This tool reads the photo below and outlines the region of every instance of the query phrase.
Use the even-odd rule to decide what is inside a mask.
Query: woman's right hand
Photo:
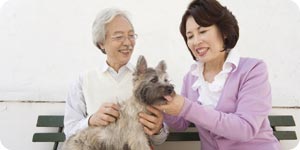
[[[176,116],[180,113],[182,108],[184,104],[184,97],[180,95],[174,94],[176,95],[170,96],[172,95],[165,96],[163,97],[167,100],[167,104],[155,105],[154,107],[158,109],[167,114]]]
[[[112,103],[105,103],[99,107],[98,111],[93,114],[89,119],[88,124],[89,122],[89,126],[105,126],[116,121],[118,119],[119,115],[120,106],[118,104]]]

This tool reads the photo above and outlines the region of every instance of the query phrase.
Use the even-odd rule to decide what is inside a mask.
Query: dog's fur
[[[89,127],[70,137],[65,143],[62,150],[122,150],[126,149],[133,150],[151,150],[148,137],[143,130],[143,126],[138,120],[138,113],[142,112],[146,112],[146,105],[161,104],[167,103],[163,96],[167,95],[174,94],[174,88],[169,82],[167,78],[166,69],[166,65],[164,61],[160,62],[155,69],[153,68],[148,68],[145,58],[142,56],[140,56],[137,63],[136,69],[133,75],[133,94],[131,98],[120,103],[121,108],[120,113],[120,117],[116,122],[104,127]]]

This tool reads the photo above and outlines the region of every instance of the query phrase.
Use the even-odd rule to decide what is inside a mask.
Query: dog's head
[[[166,72],[166,64],[163,60],[159,62],[159,63],[156,67],[156,68],[147,67],[147,63],[144,57],[140,56],[138,59],[135,72],[134,73],[134,80],[133,78],[134,86],[134,94],[136,98],[138,101],[148,105],[159,104],[165,104],[167,101],[163,97],[167,95],[171,95],[175,94],[174,90],[174,86],[172,85],[168,79],[168,76]]]

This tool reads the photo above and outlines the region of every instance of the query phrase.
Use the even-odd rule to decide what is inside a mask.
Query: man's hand
[[[119,105],[118,105],[114,103],[104,103],[103,105],[99,107],[98,111],[93,114],[89,119],[89,126],[105,126],[111,123],[116,121],[119,116],[119,109],[120,109]]]
[[[158,134],[161,129],[163,126],[163,115],[161,111],[151,106],[147,106],[147,110],[151,113],[151,115],[144,113],[140,113],[139,115],[140,119],[139,120],[144,126],[144,130],[146,134],[151,135]]]

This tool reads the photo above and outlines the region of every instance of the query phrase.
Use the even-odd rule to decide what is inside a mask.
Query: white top
[[[119,77],[117,73],[116,72],[111,72],[112,69],[108,68],[108,71],[101,72],[99,69],[93,70],[88,71],[83,77],[83,82],[82,87],[86,104],[88,118],[93,114],[98,111],[99,108],[103,103],[108,102],[118,103],[129,99],[132,95],[133,85],[132,81],[133,79],[132,70],[127,67],[123,67]],[[112,73],[116,76],[114,77],[111,73]]]
[[[87,107],[89,103],[89,102],[86,101],[86,95],[85,93],[86,87],[83,83],[87,81],[87,78],[84,76],[88,74],[81,74],[78,79],[78,80],[73,83],[68,94],[65,107],[64,130],[66,137],[67,138],[76,133],[77,133],[77,131],[88,127],[88,120],[89,116],[93,110],[88,111]],[[134,67],[130,64],[128,62],[128,64],[120,68],[118,73],[111,68],[111,67],[106,64],[104,65],[102,69],[98,69],[98,73],[105,74],[106,76],[111,78],[110,82],[120,83],[127,79],[129,77],[126,77],[129,73],[131,76],[134,71]],[[165,124],[165,128],[162,129],[159,135],[155,135],[150,137],[152,141],[153,144],[160,144],[164,142],[167,137],[168,133],[168,128]],[[115,96],[117,94],[116,93],[115,89],[110,89],[106,88],[107,93],[106,91],[105,95],[106,95],[110,94]],[[131,80],[128,86],[132,86],[132,82]],[[110,87],[113,88],[115,87]]]
[[[200,96],[199,95],[198,101],[203,105],[205,105],[210,106],[214,108],[216,107],[222,92],[225,83],[230,72],[234,72],[238,66],[240,57],[239,56],[235,51],[236,50],[232,50],[228,55],[227,59],[226,60],[223,65],[221,72],[220,72],[215,76],[214,81],[210,83],[204,80],[203,73],[203,69],[204,67],[202,62],[197,62],[197,66],[195,70],[192,73],[193,75],[198,77],[198,78],[192,86],[192,90],[197,90]]]

